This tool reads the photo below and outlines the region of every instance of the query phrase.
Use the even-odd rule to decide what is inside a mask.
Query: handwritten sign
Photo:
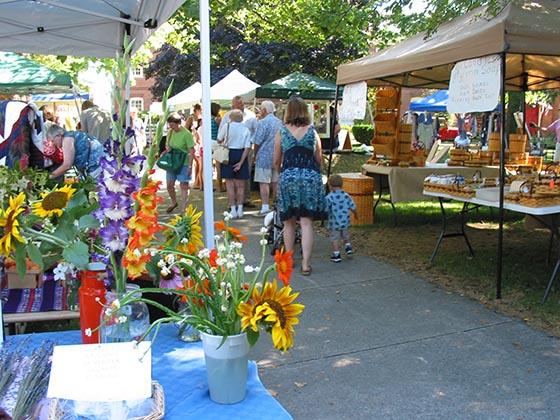
[[[150,342],[126,342],[105,344],[56,346],[53,351],[52,365],[47,397],[83,401],[105,402],[143,399],[151,397],[151,351]]]
[[[357,83],[349,84],[344,87],[343,94],[343,100],[339,112],[339,122],[342,124],[353,124],[354,120],[364,118],[366,110],[367,96],[367,82],[359,82]]]
[[[485,57],[463,61],[456,64],[452,70],[449,88],[449,98],[447,108],[447,112],[452,113],[483,112],[494,110],[498,104],[500,95],[500,67],[501,59],[499,55],[493,55]]]

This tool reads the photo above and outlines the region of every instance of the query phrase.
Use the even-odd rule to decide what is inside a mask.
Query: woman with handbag
[[[217,143],[226,145],[229,149],[229,155],[227,165],[225,162],[221,164],[221,172],[222,178],[226,180],[226,190],[231,213],[233,218],[239,218],[243,217],[243,204],[245,196],[245,184],[249,177],[249,170],[247,157],[251,146],[251,134],[249,130],[243,123],[243,112],[237,109],[230,112],[230,122],[223,124],[218,133]]]
[[[175,112],[170,114],[167,120],[169,130],[167,134],[167,144],[165,154],[172,154],[184,156],[182,164],[175,168],[166,169],[166,184],[171,203],[166,211],[170,214],[178,205],[175,188],[175,181],[179,182],[181,193],[181,200],[180,213],[184,212],[186,207],[189,193],[189,183],[191,179],[191,173],[193,154],[194,140],[191,132],[181,125],[181,118],[179,114]]]

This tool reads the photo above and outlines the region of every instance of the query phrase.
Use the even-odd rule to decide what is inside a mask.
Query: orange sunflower
[[[265,327],[271,330],[273,344],[275,348],[285,351],[291,348],[293,344],[294,326],[300,322],[297,316],[302,313],[304,309],[304,305],[293,303],[300,293],[292,293],[291,286],[285,286],[279,290],[276,282],[265,284],[262,291],[257,288],[254,289],[250,300],[246,303],[239,304],[237,312],[242,318],[242,331],[250,328],[257,333],[259,323],[264,323]]]
[[[236,228],[227,226],[223,221],[217,221],[219,222],[215,222],[215,229],[219,232],[224,232],[228,235],[229,239],[235,241],[239,242],[243,241],[247,241],[247,237],[242,235],[241,234],[240,230]]]
[[[278,279],[283,282],[284,286],[288,286],[290,282],[291,275],[293,271],[293,251],[289,251],[285,252],[283,251],[277,250],[274,256],[274,260],[276,264],[276,268],[278,275]]]

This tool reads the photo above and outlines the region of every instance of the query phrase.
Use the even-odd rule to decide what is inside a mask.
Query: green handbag
[[[186,152],[176,149],[170,149],[169,151],[164,153],[157,161],[156,163],[159,168],[170,171],[179,172],[184,164],[187,156]]]

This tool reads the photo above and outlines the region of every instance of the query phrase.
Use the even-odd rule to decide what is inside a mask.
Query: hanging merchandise
[[[346,124],[350,125],[353,124],[354,120],[360,119],[364,119],[366,111],[367,95],[367,82],[359,82],[357,83],[349,84],[344,87],[342,104],[339,111],[339,119],[340,124]]]

